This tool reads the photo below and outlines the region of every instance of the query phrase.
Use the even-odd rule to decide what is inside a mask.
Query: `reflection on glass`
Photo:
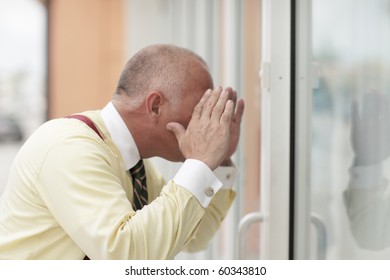
[[[350,188],[345,193],[345,202],[350,220],[351,228],[353,234],[359,246],[363,248],[377,250],[390,246],[390,238],[389,234],[390,226],[389,214],[390,206],[390,197],[387,189],[388,181],[383,177],[382,170],[383,162],[390,156],[390,130],[389,107],[388,96],[375,92],[371,92],[364,95],[360,107],[358,102],[354,102],[352,108],[352,124],[351,137],[353,150],[355,155],[353,164],[351,168]]]
[[[313,66],[319,73],[319,79],[313,83],[312,126],[312,168],[311,209],[324,220],[329,237],[326,257],[331,259],[378,258],[389,258],[390,252],[386,248],[390,243],[390,202],[386,196],[387,181],[385,177],[389,175],[390,169],[385,161],[389,154],[390,141],[387,98],[390,93],[390,6],[390,0],[312,0],[312,50]]]

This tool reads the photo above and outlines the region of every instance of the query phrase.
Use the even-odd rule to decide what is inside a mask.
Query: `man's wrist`
[[[233,166],[234,165],[232,160],[230,159],[232,158],[228,158],[226,159],[222,162],[220,166]]]
[[[223,184],[222,189],[228,189],[232,188],[236,179],[238,172],[238,170],[234,163],[231,160],[231,165],[226,166],[222,166],[222,165],[213,171],[213,172]]]
[[[176,174],[173,180],[175,183],[181,186],[191,192],[198,200],[203,207],[206,209],[214,196],[223,185],[223,184],[208,166],[203,162],[198,160],[192,159],[187,159],[179,170]]]
[[[377,187],[381,185],[384,179],[383,174],[383,168],[382,163],[378,163],[380,164],[364,165],[360,166],[354,165],[349,169],[349,173],[350,177],[349,186],[356,189],[357,188],[364,189]]]

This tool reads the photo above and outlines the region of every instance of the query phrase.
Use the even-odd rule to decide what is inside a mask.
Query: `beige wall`
[[[123,22],[123,0],[50,0],[48,5],[49,13],[49,118],[64,116],[68,114],[102,107],[109,100],[115,89],[119,75],[124,63]]]
[[[244,98],[246,102],[246,107],[243,122],[243,139],[244,143],[243,147],[246,166],[245,167],[245,175],[244,214],[255,212],[260,210],[260,149],[260,108],[261,104],[260,93],[260,84],[259,75],[261,56],[261,1],[257,0],[246,0],[244,7],[244,36],[243,51],[244,61],[243,76]],[[259,255],[259,224],[255,224],[248,231],[246,246],[246,258],[257,258]]]
[[[243,119],[244,129],[244,135],[245,142],[244,146],[247,166],[246,167],[248,173],[246,177],[248,186],[255,186],[256,193],[251,193],[250,196],[259,197],[259,190],[260,178],[259,174],[260,162],[260,90],[260,82],[259,75],[261,56],[261,47],[260,36],[261,32],[260,17],[260,1],[256,0],[247,0],[245,5],[244,32],[244,76],[243,84],[244,86],[244,99],[247,100],[245,114]],[[258,210],[258,201],[253,205],[247,204],[247,210],[252,211]]]

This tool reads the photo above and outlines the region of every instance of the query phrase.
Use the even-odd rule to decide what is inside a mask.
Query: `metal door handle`
[[[238,229],[238,259],[243,259],[244,253],[243,251],[244,249],[245,242],[244,235],[251,224],[264,221],[265,217],[261,212],[254,212],[246,215],[242,218],[239,224]]]
[[[245,240],[244,235],[247,231],[250,225],[259,222],[263,222],[265,219],[265,215],[260,212],[254,212],[248,214],[242,218],[239,224],[238,229],[238,259],[243,259],[244,255]],[[327,236],[326,228],[325,224],[322,219],[318,215],[313,213],[310,217],[310,221],[316,229],[318,234],[317,243],[317,259],[322,260],[326,258]]]
[[[317,259],[322,260],[324,260],[326,257],[327,240],[327,236],[326,227],[324,221],[316,214],[312,213],[310,217],[310,220],[312,224],[313,224],[317,231],[318,236],[317,241]]]

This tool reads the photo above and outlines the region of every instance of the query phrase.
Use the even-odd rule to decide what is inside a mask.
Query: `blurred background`
[[[177,258],[232,258],[236,251],[237,224],[240,218],[247,213],[259,210],[259,185],[260,97],[259,74],[260,56],[260,28],[261,0],[236,1],[226,0],[68,0],[0,0],[0,195],[4,190],[12,161],[21,145],[38,126],[47,120],[86,110],[102,108],[110,99],[115,90],[122,67],[133,54],[145,46],[156,43],[169,43],[188,48],[202,56],[208,63],[216,85],[231,86],[236,89],[241,97],[252,101],[247,103],[243,131],[243,139],[235,160],[242,172],[236,186],[239,196],[222,230],[207,252],[191,255],[182,254]],[[254,225],[248,232],[247,258],[258,258],[258,228]],[[169,180],[179,168],[177,164],[167,163],[160,159],[153,159]]]
[[[16,0],[12,1],[0,0],[0,7],[0,130],[0,192],[4,190],[10,164],[20,146],[28,135],[39,125],[47,119],[47,35],[47,11],[45,6],[37,1]]]

